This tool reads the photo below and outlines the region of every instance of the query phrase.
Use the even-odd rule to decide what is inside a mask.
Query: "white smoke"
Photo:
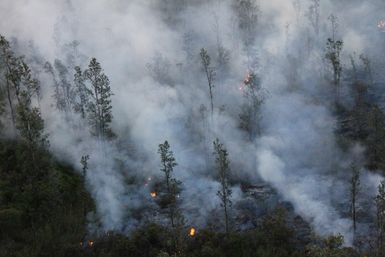
[[[157,146],[165,140],[170,142],[178,163],[175,174],[184,183],[183,206],[190,214],[191,221],[204,226],[206,214],[220,205],[215,195],[218,185],[214,178],[214,172],[206,167],[207,154],[211,155],[211,141],[218,136],[229,149],[233,171],[237,178],[257,181],[261,178],[275,187],[284,199],[293,203],[296,211],[307,219],[321,234],[342,233],[349,242],[352,238],[350,220],[342,216],[334,203],[338,199],[346,199],[348,179],[335,176],[338,170],[345,169],[351,157],[339,150],[334,135],[336,121],[330,111],[323,59],[325,43],[331,32],[327,17],[332,13],[339,14],[338,36],[344,40],[346,55],[354,51],[375,56],[384,42],[384,33],[380,33],[376,26],[378,20],[382,19],[380,9],[385,4],[380,0],[369,3],[362,1],[321,1],[320,35],[316,36],[310,26],[306,13],[311,1],[299,1],[301,8],[296,10],[291,1],[260,1],[259,25],[254,47],[258,52],[262,85],[270,93],[262,109],[262,136],[255,142],[247,142],[245,133],[238,129],[238,118],[242,96],[238,88],[247,72],[247,58],[243,48],[237,25],[237,18],[232,6],[235,1],[145,1],[97,0],[93,1],[59,0],[22,1],[2,0],[0,4],[0,15],[5,17],[0,25],[0,32],[9,38],[15,37],[21,42],[32,41],[43,57],[52,63],[55,58],[66,59],[65,45],[74,40],[79,41],[79,52],[84,56],[96,56],[111,81],[114,120],[113,127],[119,139],[117,144],[105,145],[103,152],[86,128],[72,129],[63,115],[52,107],[52,92],[49,79],[40,74],[43,91],[42,109],[53,152],[59,157],[80,168],[81,155],[90,154],[89,186],[96,203],[104,229],[128,230],[140,222],[128,214],[143,206],[140,199],[148,197],[142,184],[127,186],[126,179],[131,176],[140,182],[150,176],[160,176]],[[214,121],[207,136],[209,151],[203,151],[199,138],[205,129],[198,117],[200,104],[209,105],[206,80],[200,69],[199,50],[203,47],[207,48],[214,62],[218,41],[230,51],[229,71],[217,78],[214,93],[215,112]],[[168,75],[172,80],[172,86],[162,84],[153,77],[146,67],[159,52],[169,63]],[[367,179],[364,183],[376,185],[379,179]],[[196,55],[189,60],[186,46]],[[331,187],[341,185],[341,193],[336,193]],[[85,68],[86,60],[79,58],[79,65]],[[78,117],[73,117],[73,123],[83,125]],[[117,160],[122,163],[123,170],[117,166]],[[224,104],[224,111],[218,110]],[[257,168],[252,164],[257,160]],[[189,34],[193,37],[186,41]]]

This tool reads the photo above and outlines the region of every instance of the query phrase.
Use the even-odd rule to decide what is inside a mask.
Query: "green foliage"
[[[89,100],[89,97],[90,93],[85,84],[85,79],[81,70],[81,68],[77,66],[75,69],[74,79],[75,89],[77,99],[75,100],[74,109],[75,112],[80,113],[82,118],[85,119],[86,117],[86,112],[87,104]]]
[[[100,64],[96,59],[97,58],[92,58],[87,69],[83,73],[84,79],[90,83],[90,88],[86,91],[88,94],[88,98],[89,100],[86,105],[87,115],[88,120],[90,125],[92,129],[92,134],[100,139],[105,139],[112,138],[115,136],[110,127],[110,122],[111,124],[113,118],[112,113],[111,98],[112,94],[108,77],[104,74]],[[81,79],[78,83],[78,88],[83,94],[84,90],[82,87],[82,83]],[[74,77],[78,76],[78,70]],[[80,98],[82,102],[82,95],[81,94]]]
[[[340,82],[341,78],[342,68],[341,57],[340,59],[342,49],[343,47],[343,41],[341,40],[335,40],[333,35],[333,38],[328,38],[326,46],[326,52],[325,56],[326,60],[328,60],[332,67],[333,73],[333,79],[335,94],[336,103],[338,103],[339,99]]]
[[[39,96],[40,87],[38,81],[32,77],[31,71],[27,64],[24,61],[23,57],[16,57],[12,50],[8,41],[4,37],[0,35],[0,77],[1,80],[6,82],[0,84],[3,86],[2,91],[6,94],[12,122],[15,127],[16,125],[17,115],[21,113],[18,109],[31,109],[32,98]]]
[[[66,254],[78,250],[79,243],[86,232],[85,219],[83,208],[84,200],[92,208],[93,204],[82,183],[82,179],[67,167],[54,164],[46,151],[39,148],[35,149],[36,166],[32,168],[31,161],[24,154],[30,151],[25,144],[12,142],[0,142],[0,256],[71,256]]]
[[[385,170],[385,160],[383,157],[385,154],[385,114],[378,104],[371,102],[368,93],[368,87],[366,83],[361,82],[357,82],[353,84],[355,100],[352,109],[346,109],[338,113],[340,122],[340,130],[338,136],[346,138],[348,142],[353,143],[358,142],[365,146],[366,150],[365,151],[366,159],[365,157],[366,167],[371,170]]]
[[[379,254],[379,256],[384,256],[385,248],[385,181],[382,181],[378,188],[378,193],[375,199],[377,214],[376,224],[377,228],[376,238],[377,244],[377,251]]]
[[[349,257],[360,256],[351,248],[343,247],[344,240],[343,236],[339,235],[335,236],[331,236],[323,240],[320,245],[312,246],[307,249],[307,252],[306,256],[311,257]]]
[[[220,190],[218,190],[217,194],[220,199],[222,208],[224,209],[224,214],[225,230],[228,235],[229,231],[229,209],[232,203],[231,200],[232,191],[230,187],[229,180],[230,172],[228,156],[228,152],[221,142],[217,139],[213,142],[214,148],[214,154],[216,157],[217,170],[220,184],[221,186]]]
[[[183,233],[185,226],[185,222],[184,217],[181,211],[179,206],[180,204],[179,195],[181,191],[181,182],[174,178],[173,179],[173,174],[174,168],[177,164],[174,157],[169,145],[168,141],[163,142],[165,143],[159,145],[158,153],[160,154],[161,160],[161,170],[165,176],[164,182],[165,186],[165,192],[158,192],[160,199],[158,202],[161,207],[165,209],[170,220],[171,228],[171,232],[173,236],[171,240],[172,249],[174,253],[180,253],[184,251],[184,246],[185,236]]]

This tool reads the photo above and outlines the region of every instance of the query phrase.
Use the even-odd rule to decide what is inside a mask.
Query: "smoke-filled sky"
[[[148,203],[148,189],[143,185],[149,177],[160,176],[157,146],[168,139],[178,163],[174,174],[185,184],[182,196],[184,209],[188,214],[189,222],[204,226],[209,212],[219,206],[216,194],[218,188],[213,169],[206,165],[215,160],[206,153],[212,154],[211,141],[218,136],[229,150],[232,171],[235,181],[266,182],[275,188],[284,200],[291,202],[297,212],[313,225],[317,232],[324,234],[340,232],[351,241],[352,222],[341,215],[334,202],[347,203],[349,191],[347,184],[349,179],[338,174],[349,168],[350,162],[360,160],[363,150],[361,145],[344,152],[337,145],[335,136],[336,120],[330,109],[330,94],[326,77],[330,76],[324,60],[326,41],[332,35],[329,17],[332,13],[339,18],[336,37],[344,41],[343,58],[344,72],[350,69],[349,55],[365,53],[372,60],[376,80],[382,80],[385,34],[377,26],[379,21],[385,18],[385,2],[381,0],[356,1],[350,0],[338,1],[320,0],[319,34],[317,34],[309,18],[309,9],[313,0],[284,0],[254,1],[258,5],[256,30],[250,36],[252,55],[246,51],[244,35],[238,24],[243,15],[236,11],[237,0],[147,0],[95,0],[91,1],[69,0],[0,0],[0,33],[10,39],[17,38],[18,51],[30,60],[43,89],[43,97],[40,104],[50,138],[51,149],[57,156],[79,168],[80,156],[90,153],[89,187],[96,200],[104,229],[128,230],[141,223],[130,214]],[[67,56],[71,53],[69,43],[77,41],[75,64],[85,68],[91,56],[97,58],[111,82],[113,113],[114,117],[112,127],[118,136],[118,140],[106,146],[102,152],[98,151],[97,142],[90,136],[86,128],[73,129],[73,124],[80,123],[79,118],[72,113],[70,123],[67,116],[55,109],[52,96],[52,81],[36,60],[53,61],[58,58],[72,68]],[[239,89],[252,63],[258,63],[253,69],[261,79],[265,98],[261,111],[261,135],[251,143],[243,131],[239,129],[239,115],[244,97]],[[215,67],[219,45],[229,52],[228,66],[217,70],[214,92],[214,120],[202,119],[200,109],[203,104],[209,109],[208,88],[199,58],[199,50],[206,47]],[[372,195],[380,178],[368,173],[363,180],[364,187],[373,188]],[[132,175],[143,184],[127,186],[125,180]],[[233,186],[234,202],[242,197],[238,183]],[[118,167],[117,160],[121,161],[124,168]]]

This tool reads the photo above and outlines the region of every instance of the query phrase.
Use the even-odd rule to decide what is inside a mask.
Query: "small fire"
[[[239,90],[242,91],[249,85],[251,84],[249,83],[252,83],[253,78],[253,74],[250,72],[248,72],[244,80],[243,81],[242,85],[239,88]]]
[[[94,241],[90,240],[88,242],[89,247],[92,247],[94,245]]]
[[[252,74],[250,73],[248,73],[244,81],[245,86],[246,85],[250,83],[252,79]]]
[[[377,25],[379,29],[383,32],[385,32],[385,20],[381,20],[377,23],[379,24]]]
[[[155,192],[151,192],[150,194],[152,198],[156,198],[157,197],[157,193]]]
[[[191,226],[189,234],[190,237],[194,237],[196,234],[196,230],[193,226],[192,228]]]

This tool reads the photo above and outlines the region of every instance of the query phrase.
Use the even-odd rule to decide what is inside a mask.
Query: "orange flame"
[[[196,234],[196,229],[193,227],[190,228],[189,236],[194,237]]]
[[[157,193],[155,192],[151,192],[150,194],[152,198],[153,198],[157,197]]]
[[[92,247],[94,245],[94,241],[91,240],[89,241],[88,242],[89,247]]]

